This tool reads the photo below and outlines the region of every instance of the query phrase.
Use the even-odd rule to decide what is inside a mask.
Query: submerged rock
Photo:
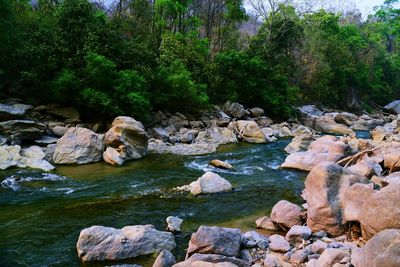
[[[152,225],[137,225],[133,226],[127,226],[121,229],[117,229],[109,227],[99,226],[92,226],[81,231],[77,245],[78,256],[83,262],[95,261],[128,259],[147,254],[158,253],[164,250],[173,250],[176,246],[173,234],[166,232],[157,231]]]
[[[209,165],[213,166],[217,168],[226,169],[232,169],[233,167],[233,166],[226,162],[216,159],[209,161]]]
[[[99,161],[102,159],[103,149],[103,135],[97,134],[89,129],[77,127],[73,127],[68,129],[64,136],[59,139],[53,155],[53,162],[57,164],[85,164]]]
[[[217,174],[210,172],[206,172],[206,173],[195,181],[190,184],[186,186],[180,187],[178,187],[178,190],[189,191],[194,195],[223,192],[232,190],[232,186],[231,183]]]

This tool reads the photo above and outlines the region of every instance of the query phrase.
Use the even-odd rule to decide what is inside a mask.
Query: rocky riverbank
[[[24,107],[25,111],[12,111],[8,116],[2,115],[1,130],[6,144],[1,147],[13,156],[1,161],[5,166],[33,167],[22,163],[34,158],[32,154],[38,154],[40,164],[83,164],[103,160],[114,165],[119,165],[128,160],[140,158],[149,152],[174,153],[185,155],[202,154],[214,151],[220,144],[243,141],[257,143],[272,142],[279,137],[295,137],[285,150],[289,154],[282,167],[309,171],[305,184],[303,195],[305,202],[301,207],[284,200],[278,202],[270,213],[257,220],[255,227],[266,230],[261,232],[252,231],[243,233],[238,229],[202,226],[193,234],[189,243],[185,262],[176,263],[171,251],[176,247],[173,234],[156,230],[151,226],[129,226],[119,229],[97,226],[82,230],[77,246],[79,256],[83,261],[128,259],[141,255],[161,253],[153,266],[379,266],[399,266],[399,259],[395,257],[399,252],[399,224],[400,168],[398,146],[400,120],[394,115],[382,114],[357,116],[351,113],[322,111],[313,106],[305,106],[298,109],[298,121],[275,124],[259,108],[247,110],[237,103],[228,103],[205,113],[197,120],[178,114],[171,115],[158,112],[155,116],[161,117],[146,129],[140,122],[128,117],[117,117],[109,127],[94,125],[84,125],[72,118],[61,121],[60,116],[52,123],[40,116],[53,116],[47,107],[28,107],[9,103],[7,109]],[[177,189],[190,191],[194,195],[230,191],[233,186],[221,176],[211,173],[207,173],[191,184]],[[371,130],[371,139],[356,138],[354,130]],[[343,135],[338,137],[331,135],[320,136],[319,132]],[[167,228],[174,232],[179,231],[179,225]]]

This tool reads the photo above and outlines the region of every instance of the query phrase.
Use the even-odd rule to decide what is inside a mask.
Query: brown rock
[[[226,169],[232,169],[233,167],[233,166],[226,162],[216,159],[209,161],[209,165],[213,166],[217,168]]]
[[[271,212],[271,220],[278,225],[284,229],[289,229],[294,225],[300,225],[302,224],[301,213],[301,208],[297,205],[285,200],[281,200],[274,206]]]

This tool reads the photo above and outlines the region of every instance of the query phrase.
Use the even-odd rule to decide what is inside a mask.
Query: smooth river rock
[[[158,256],[155,261],[152,267],[169,267],[173,266],[176,262],[175,256],[168,250],[163,250]]]
[[[103,149],[103,135],[97,134],[89,129],[77,127],[72,127],[58,140],[53,156],[53,162],[57,164],[85,164],[99,161],[102,159]]]
[[[127,226],[121,229],[117,229],[109,227],[99,226],[92,226],[81,231],[79,237],[77,244],[77,250],[79,258],[84,262],[110,260],[117,260],[128,259],[143,255],[158,253],[164,250],[173,250],[176,246],[175,240],[172,233],[159,231],[155,229],[153,225],[137,225],[133,226]]]
[[[217,168],[224,169],[232,169],[233,167],[233,166],[226,162],[216,159],[209,161],[209,165],[213,166]]]
[[[234,128],[236,131],[239,137],[244,141],[250,143],[265,143],[266,139],[264,134],[259,127],[256,122],[252,121],[239,120],[234,123]]]
[[[296,225],[300,225],[302,224],[301,213],[301,208],[297,205],[285,200],[281,200],[277,204],[276,203],[272,209],[270,218],[274,223],[278,225],[282,228],[285,229],[289,229],[293,226]]]

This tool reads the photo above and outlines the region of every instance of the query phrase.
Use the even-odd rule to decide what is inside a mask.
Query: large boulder
[[[343,205],[343,217],[344,221],[359,221],[361,211],[364,204],[365,200],[375,193],[374,188],[374,184],[372,183],[368,184],[356,183],[347,188],[344,194]]]
[[[396,114],[400,114],[400,100],[395,100],[397,101],[394,101],[390,103],[383,107],[386,109],[386,110],[392,113]]]
[[[14,140],[16,139],[20,139],[33,140],[38,138],[42,136],[46,130],[46,126],[44,124],[36,122],[32,120],[12,120],[8,121],[0,122],[0,133],[5,135],[9,137]]]
[[[207,172],[202,176],[197,179],[197,180],[186,186],[181,187],[177,188],[184,191],[189,191],[194,195],[223,192],[232,190],[232,186],[231,183],[217,174],[211,172]]]
[[[239,120],[234,123],[234,127],[239,137],[244,141],[251,143],[265,143],[266,141],[264,134],[259,127],[256,122],[252,121]]]
[[[127,226],[121,229],[117,229],[109,227],[99,226],[92,226],[81,231],[79,237],[77,244],[77,250],[79,258],[84,262],[110,260],[119,260],[133,258],[142,255],[146,255],[160,252],[164,250],[173,250],[176,246],[175,240],[173,234],[168,232],[157,231],[152,225],[136,225],[134,226]]]
[[[301,170],[310,171],[313,167],[322,162],[326,161],[331,162],[335,162],[344,157],[350,152],[350,147],[346,144],[337,138],[333,136],[324,136],[319,138],[310,144],[308,150],[304,152],[296,152],[289,155],[281,166],[283,168],[292,168]]]
[[[15,104],[11,105],[3,104],[0,103],[0,121],[2,121],[20,118],[26,115],[27,111],[33,108],[31,107],[33,106],[22,104]]]
[[[103,135],[97,134],[89,129],[77,127],[72,127],[58,140],[53,156],[53,162],[57,164],[85,164],[99,161],[102,159],[103,147]]]
[[[293,226],[296,225],[300,225],[302,224],[301,213],[301,208],[297,205],[285,200],[280,200],[277,204],[276,203],[272,209],[270,218],[274,223],[278,225],[284,229],[289,229]]]
[[[308,126],[306,127],[314,128],[315,120],[323,115],[323,112],[320,110],[314,105],[306,105],[297,109],[297,110],[299,114],[299,118],[303,125]]]
[[[360,213],[358,217],[361,224],[362,231],[364,239],[368,239],[377,233],[385,229],[400,229],[400,206],[398,205],[400,202],[400,183],[390,183],[382,189],[371,195],[365,199]]]
[[[337,114],[334,116],[335,123],[336,122],[340,124],[343,124],[347,126],[352,126],[358,121],[358,117],[355,115],[351,113],[346,112],[342,112]]]
[[[343,207],[344,195],[349,186],[356,183],[369,183],[369,180],[362,176],[353,173],[335,163],[329,162],[322,162],[313,168],[307,177],[305,183],[305,192],[304,196],[307,202],[308,207],[307,212],[307,226],[311,228],[313,232],[323,230],[334,236],[338,236],[344,233],[343,216]]]
[[[321,132],[331,134],[346,135],[355,136],[355,135],[354,131],[349,128],[349,127],[343,124],[340,124],[335,121],[333,117],[329,116],[323,116],[316,119],[314,129]]]
[[[3,170],[13,167],[26,168],[30,168],[42,170],[47,172],[52,170],[55,168],[49,162],[45,160],[46,155],[40,147],[34,146],[22,149],[17,145],[13,146],[0,146],[0,169]]]
[[[351,263],[356,267],[376,267],[380,266],[391,267],[396,267],[400,266],[400,229],[387,229],[378,233],[374,236],[366,243],[364,247],[355,249],[353,251],[351,259]]]
[[[186,259],[188,259],[191,255],[195,253],[208,254],[217,254],[230,257],[237,257],[239,254],[241,242],[242,235],[240,230],[235,228],[210,227],[206,226],[200,226],[196,232],[192,234],[189,244],[187,252]]]
[[[241,118],[248,114],[248,113],[241,104],[234,102],[232,103],[228,101],[222,107],[224,112],[230,116],[240,119]]]
[[[142,123],[130,117],[125,116],[121,116],[114,119],[112,126],[106,133],[104,136],[104,143],[105,147],[110,147],[114,148],[113,154],[117,151],[120,155],[120,159],[124,161],[135,159],[139,159],[147,154],[148,142],[148,136]]]
[[[199,144],[222,145],[222,144],[237,143],[238,141],[234,131],[232,129],[221,127],[220,127],[213,126],[203,131],[200,131],[197,136],[195,140],[195,143]]]
[[[315,138],[307,134],[302,134],[304,135],[299,135],[294,137],[292,141],[286,146],[284,150],[289,154],[297,152],[302,152],[307,151],[310,145],[314,140],[315,142]]]

